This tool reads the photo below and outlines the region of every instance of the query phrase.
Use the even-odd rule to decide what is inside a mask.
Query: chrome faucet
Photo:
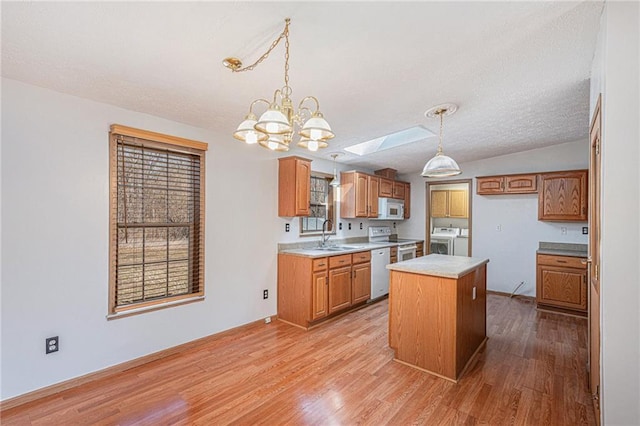
[[[322,234],[321,247],[324,247],[326,243],[329,239],[332,236],[329,234],[325,236],[326,228],[327,223],[331,223],[331,226],[333,226],[333,221],[329,219],[327,219],[323,222],[322,227]]]

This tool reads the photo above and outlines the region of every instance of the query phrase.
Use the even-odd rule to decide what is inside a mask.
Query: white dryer
[[[454,255],[454,242],[460,233],[460,228],[453,228],[435,227],[430,238],[430,253],[435,254]]]

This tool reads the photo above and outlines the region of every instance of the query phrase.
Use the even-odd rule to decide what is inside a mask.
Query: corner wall
[[[487,286],[489,290],[511,293],[523,280],[524,284],[517,293],[535,297],[536,277],[535,254],[539,241],[578,243],[586,244],[588,235],[582,235],[582,228],[587,223],[573,222],[542,222],[537,220],[538,202],[537,194],[480,196],[475,193],[477,176],[580,169],[588,169],[588,140],[583,140],[461,164],[462,174],[451,179],[472,179],[472,256],[490,258],[487,270]],[[425,179],[417,173],[401,176],[412,183],[412,218],[399,226],[400,236],[424,237],[426,232],[425,189]],[[562,233],[562,227],[567,229],[566,235]]]

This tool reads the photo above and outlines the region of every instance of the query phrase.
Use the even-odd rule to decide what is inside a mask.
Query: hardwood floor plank
[[[111,425],[312,424],[359,424],[370,425],[393,424],[474,424],[555,425],[596,424],[587,388],[587,319],[537,311],[530,300],[488,294],[487,346],[457,384],[436,377],[394,361],[393,352],[388,346],[388,300],[381,301],[307,331],[276,321],[269,324],[253,324],[208,338],[185,350],[42,399],[2,411],[0,420],[3,425]]]

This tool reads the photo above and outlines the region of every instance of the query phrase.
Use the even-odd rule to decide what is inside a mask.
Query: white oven
[[[433,237],[432,235],[430,243],[430,253],[435,254],[449,255],[453,255],[453,238],[449,237]]]
[[[397,252],[398,262],[400,262],[416,258],[416,253],[417,247],[415,243],[408,244],[402,244],[398,245]]]

